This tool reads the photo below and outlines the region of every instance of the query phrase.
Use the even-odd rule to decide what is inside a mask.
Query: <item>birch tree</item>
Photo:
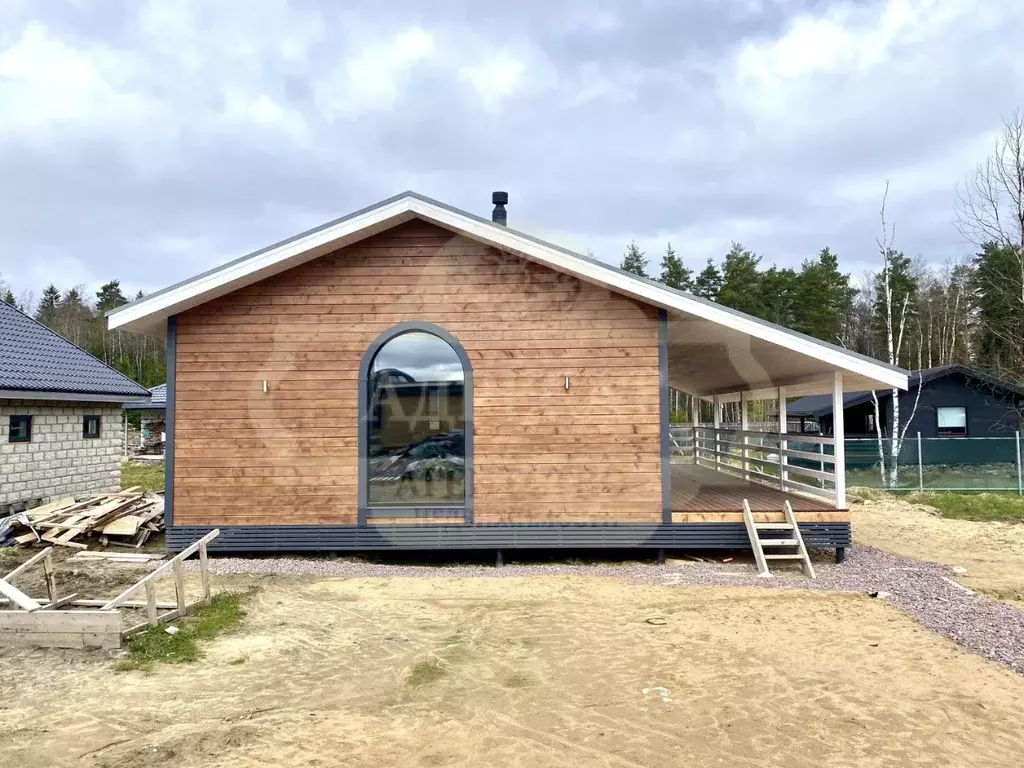
[[[894,294],[894,275],[897,258],[903,257],[894,250],[895,226],[890,227],[886,219],[886,203],[890,185],[886,183],[880,210],[881,226],[881,237],[876,241],[882,260],[882,268],[877,281],[878,300],[881,304],[888,363],[897,365],[906,337],[912,292],[904,291],[902,297]],[[910,413],[901,429],[900,389],[894,387],[891,391],[891,429],[887,439],[881,429],[881,414],[877,391],[871,392],[874,410],[881,482],[884,487],[894,488],[898,486],[899,468],[899,455],[906,434],[918,408],[923,377],[919,376],[916,396]],[[890,453],[887,466],[885,451],[885,441],[888,439]],[[920,352],[922,346],[918,344],[918,369],[921,369]],[[842,418],[838,413],[835,418]]]

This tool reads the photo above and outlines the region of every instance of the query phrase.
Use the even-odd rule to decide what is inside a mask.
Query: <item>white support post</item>
[[[123,445],[124,457],[127,458],[129,454],[128,437],[128,425],[127,412],[126,409],[123,413],[123,436],[124,434]]]
[[[699,398],[695,395],[690,395],[691,409],[691,417],[693,429],[693,454],[694,464],[697,465],[698,453],[698,442],[699,414]]]
[[[785,436],[788,432],[788,419],[786,393],[786,387],[778,387],[777,393],[778,403],[779,425],[779,453],[780,475],[780,489],[785,492],[788,479],[788,472],[787,468],[788,460],[787,456],[788,446],[788,441]]]
[[[919,486],[919,491],[923,492],[923,462],[922,439],[921,432],[917,431],[917,452],[918,464]]]
[[[720,472],[720,458],[718,453],[720,449],[719,438],[719,432],[721,425],[721,407],[717,395],[714,395],[713,400],[714,456],[715,469]]]
[[[835,505],[837,509],[844,509],[848,506],[846,501],[845,454],[845,437],[843,387],[843,375],[841,371],[835,371],[833,394],[833,409],[834,462],[833,467],[835,478]]]
[[[744,391],[740,393],[740,428],[744,433],[742,439],[743,447],[741,451],[741,463],[744,480],[749,480],[749,463],[748,459],[749,453],[747,446],[749,442],[749,437],[745,434],[749,429],[749,420],[748,393]]]

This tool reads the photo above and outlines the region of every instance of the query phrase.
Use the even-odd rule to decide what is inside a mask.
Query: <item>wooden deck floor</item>
[[[674,513],[741,513],[743,499],[747,499],[753,512],[782,512],[784,500],[789,499],[795,512],[835,512],[834,507],[825,501],[821,501],[794,494],[787,494],[772,488],[705,467],[691,464],[673,464],[671,473],[672,509]]]

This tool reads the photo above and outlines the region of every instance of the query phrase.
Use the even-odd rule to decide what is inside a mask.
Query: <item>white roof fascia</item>
[[[410,212],[410,197],[405,197],[340,222],[336,225],[287,242],[251,258],[228,264],[222,269],[213,271],[181,284],[176,287],[108,314],[108,328],[113,330],[157,313],[169,310],[180,304],[194,300],[209,292],[224,288],[234,289],[231,285],[266,270],[269,276],[287,268],[273,269],[283,262],[295,261],[294,267],[304,262],[303,254]]]
[[[528,236],[412,194],[406,194],[365,210],[335,224],[285,242],[278,246],[237,261],[112,312],[108,316],[109,328],[113,330],[160,313],[172,314],[203,302],[204,294],[213,298],[314,258],[309,252],[347,238],[357,240],[362,232],[401,223],[414,215],[463,234],[475,240],[508,250],[541,264],[657,306],[695,316],[821,361],[834,368],[858,374],[888,386],[908,389],[908,374],[901,370],[744,314],[692,297],[542,242]]]

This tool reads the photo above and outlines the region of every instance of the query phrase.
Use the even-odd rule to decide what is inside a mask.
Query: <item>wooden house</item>
[[[721,428],[722,403],[823,393],[839,400],[845,391],[908,386],[906,372],[614,268],[505,226],[504,193],[494,193],[495,211],[489,221],[409,191],[169,287],[109,313],[109,327],[167,337],[167,522],[169,546],[177,549],[217,526],[216,549],[232,551],[597,547],[698,548],[749,546],[740,510],[747,497],[757,516],[771,520],[791,498],[808,544],[842,548],[851,542],[840,434],[835,465],[815,470],[790,467],[785,434]],[[670,388],[698,396],[698,427],[674,436],[668,423]]]

